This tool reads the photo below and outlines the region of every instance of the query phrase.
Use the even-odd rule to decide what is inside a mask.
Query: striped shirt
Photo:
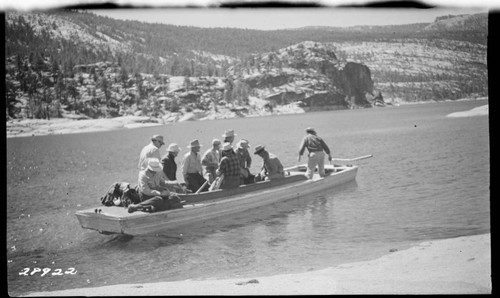
[[[235,153],[231,151],[232,152],[222,158],[218,169],[217,170],[219,173],[224,174],[225,177],[239,177],[241,173],[240,165],[239,160]]]

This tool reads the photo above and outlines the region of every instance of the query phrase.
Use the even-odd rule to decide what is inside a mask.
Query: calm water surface
[[[8,291],[12,296],[34,291],[49,291],[80,287],[92,287],[116,284],[192,279],[247,277],[314,270],[348,262],[372,259],[387,253],[390,248],[404,249],[421,241],[486,233],[490,231],[490,165],[488,117],[446,118],[447,114],[485,105],[486,101],[423,104],[384,108],[322,112],[268,117],[180,123],[165,126],[96,133],[19,138],[7,139],[7,233]],[[360,167],[356,181],[313,197],[305,197],[165,233],[138,237],[102,235],[94,231],[82,229],[74,215],[75,211],[98,205],[100,197],[114,181],[125,181],[137,184],[136,168],[139,152],[153,134],[163,134],[167,143],[178,142],[186,153],[186,146],[192,138],[198,138],[206,150],[214,137],[220,138],[226,128],[234,128],[239,137],[250,139],[252,148],[260,143],[279,156],[285,166],[295,164],[297,157],[297,148],[307,126],[314,126],[332,149],[334,157],[349,158],[370,154],[375,157],[357,163]],[[58,275],[36,273],[28,276],[20,275],[24,268],[44,268],[68,270],[73,267],[78,273]],[[262,160],[254,155],[253,172],[258,171]]]

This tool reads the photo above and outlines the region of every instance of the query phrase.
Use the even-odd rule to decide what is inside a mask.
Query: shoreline
[[[97,132],[155,126],[162,126],[178,122],[189,121],[203,121],[224,119],[239,118],[240,116],[234,112],[227,111],[218,113],[198,113],[196,112],[183,114],[175,113],[171,113],[159,118],[155,118],[147,116],[134,116],[130,115],[111,118],[89,119],[83,116],[79,119],[79,115],[68,115],[64,118],[55,118],[50,120],[40,119],[14,119],[6,121],[6,132],[7,138],[54,135],[82,133],[89,132]],[[272,113],[263,111],[251,113],[247,117],[258,117],[274,115],[294,114],[305,113],[304,110],[293,105],[287,105],[276,108]],[[464,117],[488,115],[488,104],[468,111],[458,112],[447,115],[447,117]],[[486,98],[455,100],[458,101],[465,101],[488,100],[487,96]],[[406,103],[401,105],[407,105],[429,103],[434,102],[424,102],[420,103]]]
[[[438,240],[425,241],[408,249],[393,252],[373,260],[343,264],[325,269],[292,274],[282,274],[258,277],[222,279],[189,280],[151,283],[126,284],[45,292],[32,292],[23,296],[143,296],[201,295],[297,295],[314,294],[318,295],[331,294],[492,294],[491,267],[491,233]]]

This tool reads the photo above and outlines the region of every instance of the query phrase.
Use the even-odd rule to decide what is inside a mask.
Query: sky
[[[309,26],[326,26],[343,27],[359,25],[390,25],[416,23],[429,23],[434,21],[437,16],[482,13],[488,13],[488,8],[446,8],[442,7],[430,9],[392,9],[342,8],[327,7],[325,8],[297,8],[259,9],[255,8],[249,9],[199,8],[195,9],[185,8],[123,9],[99,10],[91,10],[96,14],[124,20],[136,20],[144,22],[160,23],[184,26],[205,27],[214,28],[219,27],[270,30],[294,28]]]

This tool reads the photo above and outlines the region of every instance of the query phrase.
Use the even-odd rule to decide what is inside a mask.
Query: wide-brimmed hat
[[[316,133],[315,129],[312,127],[308,127],[304,130],[308,133],[311,132],[312,133]]]
[[[249,141],[245,139],[241,139],[238,143],[237,145],[240,149],[241,148],[247,149],[250,148]]]
[[[179,144],[173,143],[171,143],[167,149],[168,152],[177,152],[181,151],[181,150],[178,145]]]
[[[223,144],[222,151],[228,151],[233,149],[231,143],[227,142],[226,142]]]
[[[265,146],[261,145],[258,145],[255,147],[254,154],[259,154],[261,151],[265,149]]]
[[[201,147],[202,145],[201,146],[198,140],[198,139],[195,139],[194,141],[193,139],[187,147],[190,148],[197,147]]]
[[[212,141],[212,145],[214,145],[219,144],[220,146],[221,142],[220,140],[216,138],[217,139],[213,139]]]
[[[225,137],[237,136],[238,135],[234,133],[234,130],[230,129],[228,130],[226,130],[222,136]]]
[[[148,164],[147,169],[157,172],[162,171],[162,167],[159,160],[156,158],[151,158],[149,159],[148,160]]]
[[[156,135],[152,136],[151,140],[154,141],[159,141],[162,145],[165,144],[163,138],[163,136],[159,135]]]

